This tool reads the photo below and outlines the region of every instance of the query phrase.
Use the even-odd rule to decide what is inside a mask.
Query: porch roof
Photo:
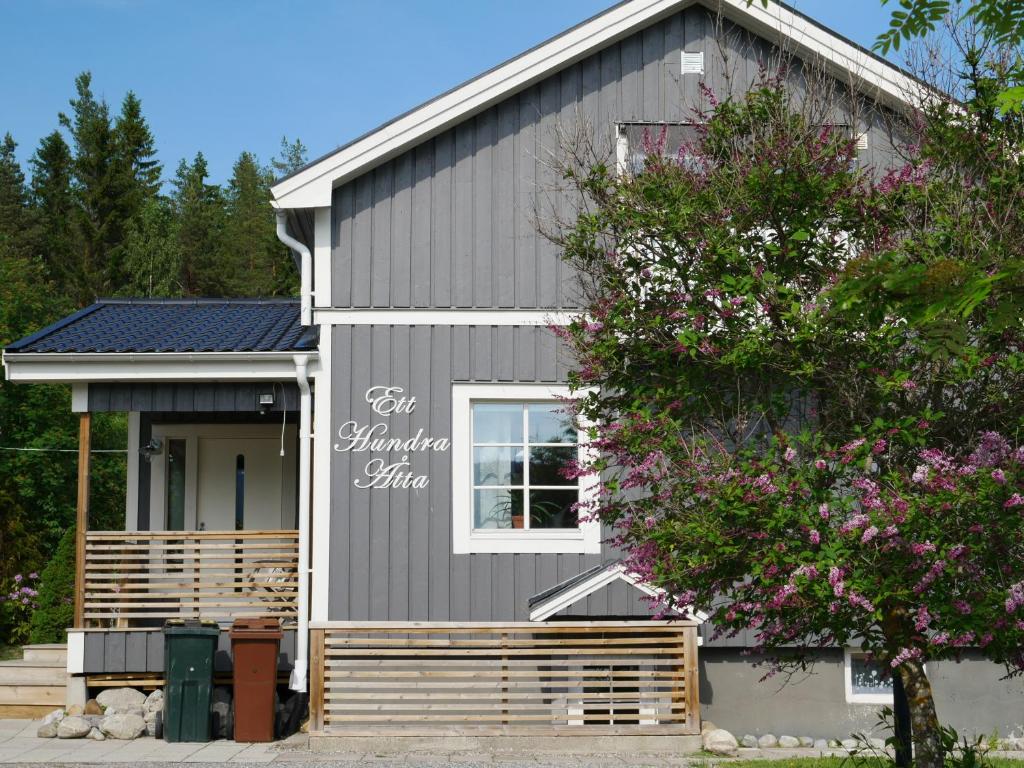
[[[315,327],[305,328],[300,324],[299,301],[295,299],[101,299],[92,305],[6,347],[5,353],[197,353],[220,352],[298,352],[315,351],[317,347],[317,331]]]

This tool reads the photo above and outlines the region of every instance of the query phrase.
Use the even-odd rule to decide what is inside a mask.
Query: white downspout
[[[309,248],[303,243],[289,235],[287,231],[287,214],[285,210],[277,209],[276,214],[276,233],[279,240],[284,244],[300,254],[300,321],[302,326],[310,326],[312,322],[312,256]]]
[[[307,368],[309,356],[297,354],[294,358],[297,383],[300,393],[298,492],[298,598],[297,602],[298,620],[294,666],[290,677],[289,688],[294,691],[305,692],[307,688],[309,633],[310,525],[311,435],[311,420],[312,401]],[[308,258],[308,249],[304,260]]]

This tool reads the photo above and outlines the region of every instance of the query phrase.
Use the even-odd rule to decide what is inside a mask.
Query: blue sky
[[[153,129],[166,176],[172,174],[179,160],[201,150],[208,159],[213,180],[225,181],[241,149],[253,151],[264,161],[276,154],[282,135],[301,138],[314,158],[404,111],[608,7],[614,0],[315,0],[0,0],[6,33],[0,52],[0,134],[9,130],[19,143],[19,158],[25,166],[39,140],[57,126],[57,112],[66,110],[77,72],[92,70],[95,90],[116,108],[127,89],[137,92]],[[798,9],[868,48],[888,21],[878,0],[789,0]]]

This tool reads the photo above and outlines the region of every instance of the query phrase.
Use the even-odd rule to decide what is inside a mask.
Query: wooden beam
[[[76,521],[76,547],[74,609],[74,628],[84,628],[85,571],[86,551],[86,536],[88,529],[89,495],[90,487],[91,435],[91,412],[85,411],[79,415],[79,440]]]

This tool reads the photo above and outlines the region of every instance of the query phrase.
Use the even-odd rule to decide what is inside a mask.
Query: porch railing
[[[520,734],[622,734],[683,735],[700,733],[696,626],[689,622],[570,621],[543,623],[326,622],[311,625],[311,731],[363,735],[393,731],[406,735]]]
[[[249,531],[87,532],[82,593],[84,626],[117,628],[160,624],[167,618],[194,617],[225,621],[241,617],[278,617],[285,625],[294,623],[297,615],[298,578],[297,574],[298,532],[293,530]]]

